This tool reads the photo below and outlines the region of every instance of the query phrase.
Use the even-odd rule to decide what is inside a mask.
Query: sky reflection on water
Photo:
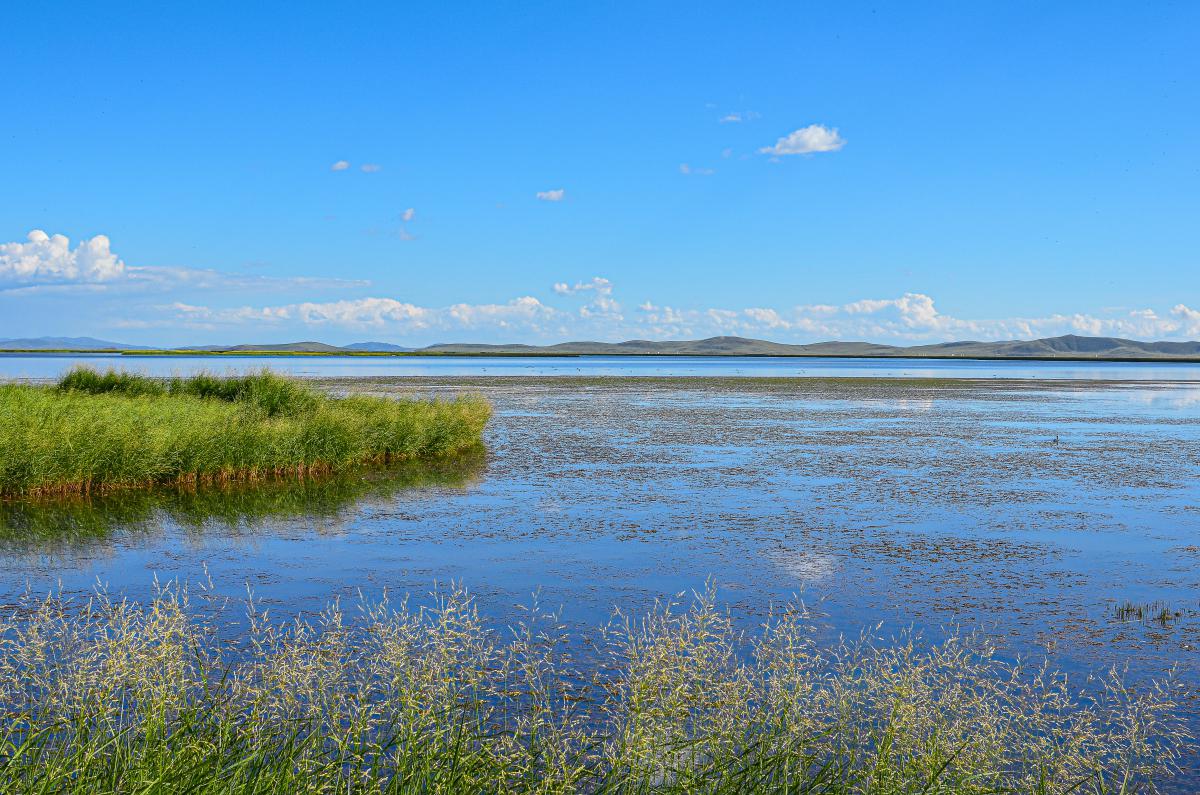
[[[1092,379],[1200,381],[1200,364],[1163,362],[1037,362],[917,359],[872,359],[765,357],[593,356],[561,358],[533,357],[503,357],[205,356],[125,356],[114,354],[0,354],[0,378],[55,378],[72,366],[85,365],[101,369],[113,368],[161,376],[184,375],[203,370],[218,372],[268,368],[296,375],[326,377],[361,376],[581,375],[636,376],[793,376]]]
[[[212,577],[232,597],[248,587],[283,614],[317,609],[332,596],[381,591],[425,593],[437,582],[462,581],[498,619],[539,589],[545,603],[563,607],[565,620],[586,623],[604,619],[614,605],[638,610],[664,595],[700,587],[711,575],[730,607],[751,618],[796,595],[819,602],[832,631],[854,632],[880,621],[894,629],[913,624],[935,633],[947,623],[989,627],[1023,652],[1054,642],[1068,661],[1081,667],[1124,660],[1147,672],[1178,663],[1193,676],[1200,623],[1196,568],[1200,553],[1200,423],[1191,385],[1084,386],[1022,383],[949,387],[899,381],[858,387],[844,382],[632,381],[557,382],[551,379],[395,380],[326,383],[326,387],[398,394],[483,390],[497,405],[484,456],[433,472],[354,474],[325,484],[282,484],[229,491],[134,493],[87,504],[1,506],[0,599],[11,602],[24,590],[85,592],[98,581],[137,598],[148,595],[153,579]],[[1174,604],[1182,615],[1170,628],[1115,622],[1113,610],[1122,602]]]

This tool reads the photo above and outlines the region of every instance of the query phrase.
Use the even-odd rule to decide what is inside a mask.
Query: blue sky
[[[793,342],[838,338],[892,342],[1044,336],[1072,332],[1169,339],[1200,338],[1200,48],[1194,47],[1200,3],[685,3],[273,4],[24,4],[6,11],[6,42],[0,53],[7,117],[0,134],[0,336],[87,335],[148,344],[378,339],[402,343],[699,337],[731,333]]]

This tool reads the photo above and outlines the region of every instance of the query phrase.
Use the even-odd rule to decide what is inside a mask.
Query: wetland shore
[[[477,595],[481,618],[493,627],[512,626],[533,591],[574,632],[605,622],[614,606],[636,615],[651,612],[657,599],[712,583],[739,630],[753,631],[776,606],[799,598],[813,611],[815,639],[830,644],[868,628],[882,641],[912,630],[932,646],[964,629],[981,632],[1005,660],[1044,656],[1078,682],[1116,666],[1140,684],[1174,669],[1186,693],[1177,712],[1195,729],[1200,605],[1196,599],[1200,528],[1200,385],[1187,382],[1029,379],[488,377],[315,377],[304,383],[328,395],[428,399],[476,391],[495,407],[483,439],[488,451],[465,478],[411,479],[411,487],[349,487],[311,513],[297,499],[280,498],[286,509],[221,513],[218,498],[142,504],[123,525],[119,495],[106,499],[101,518],[68,516],[61,521],[105,525],[108,533],[55,540],[54,517],[38,514],[38,539],[5,538],[0,555],[5,602],[55,581],[69,593],[86,595],[98,580],[142,603],[152,598],[149,574],[189,582],[208,571],[222,598],[236,598],[249,585],[277,616],[316,615],[333,595],[427,593],[432,582],[463,582]]]

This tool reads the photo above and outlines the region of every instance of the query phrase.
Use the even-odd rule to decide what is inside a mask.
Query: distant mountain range
[[[399,346],[389,343],[372,341],[350,344],[343,347],[347,350],[367,352],[412,352],[415,348]]]
[[[339,347],[313,341],[279,344],[252,344],[188,346],[185,350],[218,353],[240,352],[315,353],[376,352],[409,352],[415,349],[382,342],[362,342]],[[0,351],[70,351],[86,352],[90,351],[173,350],[149,346],[139,346],[87,337],[41,337],[35,338],[0,339]]]
[[[0,350],[62,350],[79,351],[102,350],[126,350],[140,347],[88,337],[39,337],[32,338],[0,339]]]
[[[1067,335],[1043,339],[992,342],[964,341],[903,347],[862,342],[833,341],[808,344],[788,344],[731,336],[714,337],[700,340],[661,341],[635,340],[617,343],[582,341],[543,346],[515,344],[442,344],[412,349],[386,342],[365,342],[336,346],[314,341],[286,343],[196,346],[183,350],[213,353],[413,354],[418,355],[642,355],[887,357],[1018,359],[1200,360],[1200,342],[1147,342],[1117,338]],[[0,350],[70,350],[75,351],[182,350],[134,346],[86,337],[78,338],[43,337],[39,338],[0,340]]]
[[[419,353],[470,354],[579,354],[628,355],[632,354],[725,356],[750,355],[866,357],[999,358],[1173,359],[1200,358],[1200,342],[1144,342],[1119,338],[1067,335],[1039,340],[990,342],[964,341],[903,347],[861,342],[835,341],[796,345],[729,336],[716,337],[692,341],[658,341],[634,340],[620,343],[570,342],[547,346],[460,344],[443,344],[420,349]]]

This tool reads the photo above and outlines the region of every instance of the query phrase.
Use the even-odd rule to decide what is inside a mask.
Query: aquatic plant
[[[1004,663],[984,639],[967,635],[928,645],[913,635],[821,644],[802,609],[782,610],[747,638],[706,592],[689,604],[665,603],[639,620],[617,618],[587,645],[567,634],[555,616],[535,610],[510,634],[490,630],[471,599],[458,589],[437,597],[429,609],[373,602],[349,618],[336,602],[314,620],[273,621],[252,603],[238,639],[222,637],[220,616],[194,606],[187,590],[167,588],[145,606],[100,596],[84,605],[56,598],[25,604],[0,624],[0,776],[8,792],[515,792],[1100,793],[1151,792],[1176,771],[1187,737],[1169,684],[1131,688],[1115,670],[1080,687],[1047,667]]]
[[[1156,624],[1161,627],[1167,627],[1177,622],[1183,616],[1183,612],[1162,601],[1157,601],[1149,603],[1135,603],[1127,600],[1113,608],[1113,615],[1118,621],[1127,622],[1135,620],[1147,624]]]
[[[70,372],[54,387],[0,384],[0,496],[91,493],[135,486],[255,480],[279,475],[328,472],[359,464],[398,461],[444,455],[478,445],[491,406],[479,396],[445,400],[390,399],[364,396],[337,398],[310,391],[299,382],[266,372],[231,378],[204,375],[163,381],[122,373],[99,373],[83,369]]]

